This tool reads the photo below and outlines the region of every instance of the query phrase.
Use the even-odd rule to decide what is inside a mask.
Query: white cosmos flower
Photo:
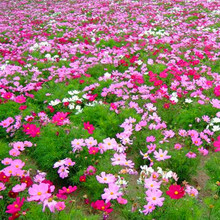
[[[49,105],[54,106],[59,104],[60,103],[62,102],[58,99],[55,100],[50,102]]]
[[[185,102],[188,103],[192,103],[193,102],[192,99],[187,98],[186,100],[185,98]]]

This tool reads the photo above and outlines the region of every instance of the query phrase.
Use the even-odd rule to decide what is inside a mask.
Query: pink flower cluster
[[[60,178],[64,179],[64,178],[68,177],[69,171],[69,167],[73,166],[75,165],[75,161],[74,163],[70,158],[66,158],[66,159],[61,160],[55,163],[53,167],[54,168],[58,168],[59,166],[58,173],[60,177]]]

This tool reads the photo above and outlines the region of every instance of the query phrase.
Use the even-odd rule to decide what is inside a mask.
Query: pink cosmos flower
[[[59,189],[59,194],[71,194],[71,193],[76,191],[77,190],[77,186],[69,186],[68,188],[64,187],[61,189]]]
[[[144,205],[144,210],[142,212],[146,215],[147,215],[153,211],[153,209],[154,211],[156,207],[154,207],[156,206],[151,203],[146,204],[148,205]]]
[[[92,137],[87,138],[89,139],[85,139],[85,142],[88,147],[93,147],[97,145],[97,140],[96,140]]]
[[[5,165],[10,165],[13,160],[10,158],[5,158],[0,162]]]
[[[14,121],[15,120],[11,117],[8,118],[0,122],[0,126],[3,126],[1,127],[6,128],[10,126]]]
[[[20,155],[20,151],[19,151],[15,149],[11,149],[9,152],[10,155],[15,157]]]
[[[196,156],[196,154],[190,151],[191,152],[188,152],[185,156],[189,158],[195,158]]]
[[[120,197],[117,198],[117,202],[120,204],[124,204],[123,205],[127,204],[128,201],[120,196]]]
[[[13,93],[9,92],[5,92],[2,96],[3,98],[8,100],[9,98],[10,100],[13,95]]]
[[[146,196],[147,194],[146,200],[150,203],[155,206],[162,206],[163,204],[163,202],[165,198],[160,196],[162,195],[162,191],[154,189],[155,190],[147,190],[146,192]]]
[[[94,155],[98,153],[99,152],[99,148],[97,147],[90,147],[88,152],[90,153],[88,154],[94,154]]]
[[[216,141],[213,142],[213,146],[216,148],[215,151],[216,152],[220,151],[220,136],[218,136]]]
[[[218,98],[220,95],[220,85],[219,85],[215,87],[214,89],[214,93]]]
[[[24,167],[25,163],[21,160],[20,159],[16,159],[11,162],[11,166],[17,168],[15,169],[20,169]]]
[[[125,163],[126,159],[126,155],[122,153],[120,154],[115,153],[113,156],[115,157],[111,158],[112,162],[112,165],[115,165],[113,166],[118,165],[123,165]]]
[[[101,172],[100,176],[97,175],[96,178],[99,183],[106,184],[110,184],[115,182],[116,180],[115,176],[112,174],[106,174],[105,172]]]
[[[203,147],[199,148],[198,147],[199,152],[204,156],[208,155],[209,151],[208,150],[203,148]]]
[[[15,142],[12,144],[13,148],[17,150],[22,151],[26,148],[24,148],[24,143],[19,141],[20,142]]]
[[[147,145],[148,150],[147,153],[149,154],[153,152],[154,152],[154,151],[156,148],[156,144],[149,143],[151,144]]]
[[[194,145],[199,146],[203,143],[200,138],[192,138],[192,141]]]
[[[5,185],[3,184],[5,183],[0,182],[0,191],[2,191],[6,189]]]
[[[60,126],[66,124],[66,119],[68,118],[66,118],[68,115],[67,111],[66,113],[62,112],[57,112],[52,118],[52,123],[53,123]]]
[[[182,147],[182,145],[178,143],[177,142],[174,146],[174,149],[180,150]]]
[[[65,207],[66,207],[64,202],[57,202],[55,206],[55,208],[59,211],[61,211],[65,209]]]
[[[14,100],[15,102],[20,103],[25,103],[26,102],[26,98],[22,95],[20,95],[14,98]]]
[[[89,123],[91,122],[88,122],[84,123],[84,129],[88,131],[89,134],[93,134],[93,132],[95,129],[93,125],[91,124]]]
[[[151,190],[155,189],[159,189],[161,184],[161,182],[159,182],[155,181],[150,178],[146,178],[148,179],[145,179],[144,183],[145,181],[145,183],[144,187],[148,189],[153,189]]]
[[[88,168],[86,170],[85,174],[88,175],[94,175],[96,172],[96,168],[92,166],[88,166]]]
[[[44,200],[49,198],[51,195],[51,193],[48,193],[49,187],[49,185],[44,183],[40,183],[39,185],[35,184],[34,184],[29,188],[28,192],[30,196],[30,197],[26,199],[29,201],[44,201]]]
[[[189,195],[193,197],[197,197],[198,193],[198,190],[196,189],[192,186],[187,185],[186,188],[185,192]]]
[[[163,153],[162,149],[159,149],[159,152],[155,151],[154,154],[154,156],[157,161],[161,161],[171,158],[171,156],[167,155],[168,151],[166,149]]]
[[[26,183],[22,183],[19,185],[20,184],[15,185],[12,189],[13,192],[21,192],[25,190],[27,185]]]
[[[110,139],[112,138],[107,138],[103,140],[103,146],[104,148],[109,150],[112,149],[116,150],[118,146],[118,145],[115,139],[114,138]]]
[[[13,214],[18,212],[20,211],[23,204],[25,200],[25,198],[20,199],[20,197],[17,197],[16,200],[17,201],[15,201],[11,204],[7,206],[8,211],[7,209],[6,213],[8,213]]]
[[[104,191],[106,193],[102,194],[102,200],[103,198],[106,202],[106,203],[113,199],[113,200],[116,199],[122,195],[121,191],[120,193],[119,190],[119,186],[115,184],[109,184],[109,188],[105,188]]]
[[[149,136],[146,138],[146,142],[155,142],[155,140],[156,140],[154,136]]]
[[[69,170],[68,167],[62,166],[60,166],[59,170],[58,168],[58,173],[60,177],[60,178],[64,179],[64,178],[68,177]]]
[[[74,163],[70,158],[66,158],[65,160],[64,158],[64,165],[69,166],[74,166],[75,165],[75,161]]]
[[[47,199],[46,198],[43,202],[43,207],[42,211],[44,212],[46,207],[48,207],[51,212],[54,213],[55,211],[55,204],[56,206],[57,202],[51,198]]]

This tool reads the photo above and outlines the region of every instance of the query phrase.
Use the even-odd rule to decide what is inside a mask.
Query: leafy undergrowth
[[[19,1],[8,0],[0,2],[0,18],[2,24],[0,28],[0,165],[0,215],[2,219],[59,220],[79,219],[92,220],[137,220],[145,219],[218,220],[220,215],[220,155],[220,79],[219,75],[220,65],[219,15],[218,2],[213,0],[183,1],[156,0],[152,1],[141,0],[137,1],[72,1],[68,0],[48,1],[29,0]]]

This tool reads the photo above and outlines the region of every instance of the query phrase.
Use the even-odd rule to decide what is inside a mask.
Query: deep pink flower
[[[61,112],[57,112],[53,117],[52,119],[52,123],[59,125],[59,126],[64,125],[68,115],[68,113]]]
[[[93,134],[93,132],[95,129],[93,125],[91,124],[89,123],[91,122],[88,122],[84,123],[84,129],[88,131],[89,134]]]
[[[168,195],[173,199],[178,199],[182,198],[185,194],[184,187],[182,187],[179,185],[170,185],[169,190],[165,193]]]
[[[17,201],[15,201],[11,204],[7,206],[7,210],[8,209],[6,212],[7,213],[13,214],[21,210],[21,208],[25,200],[25,198],[20,199],[20,197],[17,197],[16,200]]]
[[[218,98],[220,95],[220,85],[219,85],[215,87],[214,89],[214,93]]]

